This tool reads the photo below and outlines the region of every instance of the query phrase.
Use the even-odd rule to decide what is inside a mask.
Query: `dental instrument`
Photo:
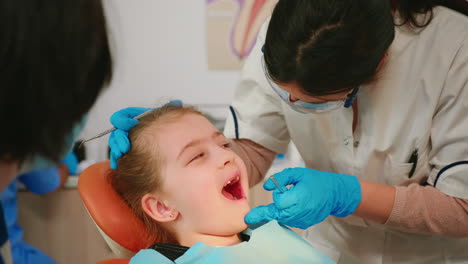
[[[279,190],[283,193],[287,190],[287,188],[279,184],[276,179],[275,179],[273,175],[272,174],[269,178],[271,179],[273,183],[277,186]]]
[[[90,138],[84,140],[80,143],[79,148],[82,147],[83,144],[89,141],[99,138],[108,134],[117,129],[114,127],[112,127],[98,134],[97,135]],[[154,108],[134,117],[134,119],[138,120],[149,114],[158,109],[159,108]]]

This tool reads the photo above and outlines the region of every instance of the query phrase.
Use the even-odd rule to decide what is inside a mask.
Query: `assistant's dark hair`
[[[433,15],[432,11],[434,7],[439,5],[447,7],[468,16],[468,1],[464,0],[390,0],[391,5],[393,9],[398,11],[401,18],[402,18],[401,25],[408,24],[412,26],[421,28],[427,26],[431,22]],[[425,19],[421,20],[416,18],[422,14],[426,14]]]
[[[264,57],[267,72],[274,81],[280,83],[296,82],[307,94],[314,96],[333,94],[351,90],[360,85],[373,80],[378,66],[394,38],[394,26],[392,14],[389,2],[384,0],[280,0],[274,9],[269,25],[264,46]]]
[[[112,77],[112,62],[103,8],[101,0],[0,0],[0,160],[10,161],[15,160],[22,161],[30,155],[41,155],[52,160],[58,160],[63,152],[67,134],[71,132],[73,125],[80,121],[94,103],[99,93]]]

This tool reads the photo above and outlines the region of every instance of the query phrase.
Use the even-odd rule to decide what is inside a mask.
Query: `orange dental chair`
[[[95,164],[89,167],[79,176],[78,189],[85,206],[100,232],[111,249],[120,259],[112,259],[99,262],[96,264],[128,264],[132,256],[142,249],[145,249],[154,244],[154,241],[149,241],[145,233],[145,228],[143,222],[139,219],[136,216],[113,188],[107,179],[112,170],[110,168],[109,161],[104,161]]]

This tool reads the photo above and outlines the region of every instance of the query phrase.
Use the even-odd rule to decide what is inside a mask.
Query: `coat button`
[[[359,141],[355,141],[354,143],[354,147],[357,148],[358,147],[360,142]]]

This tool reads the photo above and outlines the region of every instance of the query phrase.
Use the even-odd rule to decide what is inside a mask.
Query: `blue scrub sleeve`
[[[0,202],[0,248],[1,249],[6,246],[7,246],[8,236],[5,220],[3,212],[3,208],[1,200]],[[0,264],[4,264],[5,263],[2,255],[1,254],[2,249],[0,252]]]

